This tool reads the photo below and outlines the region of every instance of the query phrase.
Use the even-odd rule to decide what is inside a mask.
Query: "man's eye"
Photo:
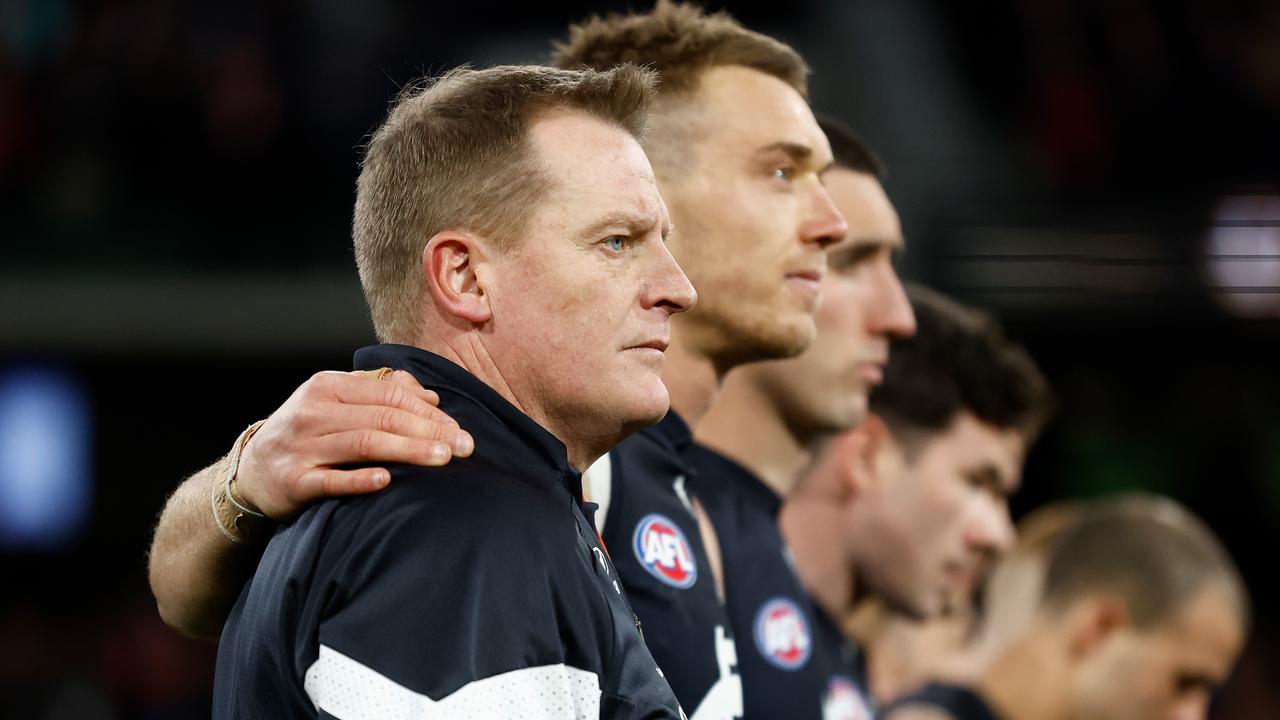
[[[795,172],[794,168],[788,166],[786,167],[781,167],[775,168],[772,172],[773,177],[779,179],[790,182],[793,179]]]
[[[620,252],[625,248],[626,242],[626,238],[619,236],[613,236],[608,238],[604,241],[604,245],[612,252]]]

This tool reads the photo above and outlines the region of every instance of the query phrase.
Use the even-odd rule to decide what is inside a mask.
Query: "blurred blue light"
[[[69,373],[49,367],[20,366],[0,370],[0,548],[25,550],[55,550],[74,540],[85,523],[92,495],[91,443],[91,421],[86,399],[78,383]]]

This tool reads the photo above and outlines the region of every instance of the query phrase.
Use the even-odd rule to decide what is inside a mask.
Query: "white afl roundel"
[[[833,676],[829,684],[827,691],[823,699],[823,720],[871,720],[873,714],[867,701],[852,679],[845,676]]]
[[[758,651],[770,663],[784,670],[798,670],[808,661],[812,648],[812,641],[807,619],[796,604],[787,598],[777,597],[766,602],[757,613],[754,624],[754,637]]]
[[[697,565],[691,549],[683,533],[675,523],[663,515],[651,514],[644,517],[637,526],[633,538],[633,550],[641,565],[652,575],[669,586],[684,589],[691,587],[697,580]]]

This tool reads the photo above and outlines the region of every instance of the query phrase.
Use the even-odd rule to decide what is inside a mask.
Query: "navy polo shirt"
[[[638,617],[649,649],[666,675],[678,699],[695,720],[730,720],[742,714],[742,683],[737,671],[738,658],[729,618],[717,591],[693,509],[692,487],[694,471],[685,457],[693,443],[689,428],[674,410],[658,424],[629,438],[609,455],[612,491],[602,534]]]
[[[225,626],[218,654],[213,715],[217,718],[507,717],[520,718],[682,718],[679,705],[643,641],[613,565],[600,545],[589,506],[581,502],[581,476],[568,464],[564,445],[485,384],[448,360],[414,348],[384,345],[358,351],[356,368],[403,368],[440,395],[440,407],[477,438],[474,456],[439,469],[393,465],[391,486],[379,493],[318,503],[277,531]]]
[[[744,690],[745,718],[757,720],[776,718],[812,718],[816,720],[867,720],[875,715],[863,674],[861,656],[807,592],[795,571],[793,558],[779,530],[778,515],[783,500],[748,469],[710,449],[695,444],[688,455],[697,472],[696,490],[715,526],[722,550],[727,608],[737,637],[737,652]]]
[[[885,706],[882,716],[888,720],[892,720],[896,710],[909,707],[934,709],[956,720],[999,720],[999,717],[991,706],[975,691],[960,685],[938,682],[934,682]]]

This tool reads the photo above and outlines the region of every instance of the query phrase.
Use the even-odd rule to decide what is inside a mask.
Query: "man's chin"
[[[901,595],[900,596],[883,598],[886,604],[895,614],[917,622],[922,622],[938,616],[941,612],[941,604],[938,600],[931,601],[924,598],[917,598]]]
[[[801,315],[763,327],[759,326],[741,329],[726,341],[723,355],[726,360],[720,364],[730,367],[756,362],[794,358],[803,353],[812,343],[816,336],[816,327],[811,316]]]
[[[618,404],[618,408],[626,408],[624,424],[633,432],[658,423],[666,416],[670,408],[670,399],[665,387],[660,381],[656,381],[658,386],[654,391],[632,399],[628,402]]]

